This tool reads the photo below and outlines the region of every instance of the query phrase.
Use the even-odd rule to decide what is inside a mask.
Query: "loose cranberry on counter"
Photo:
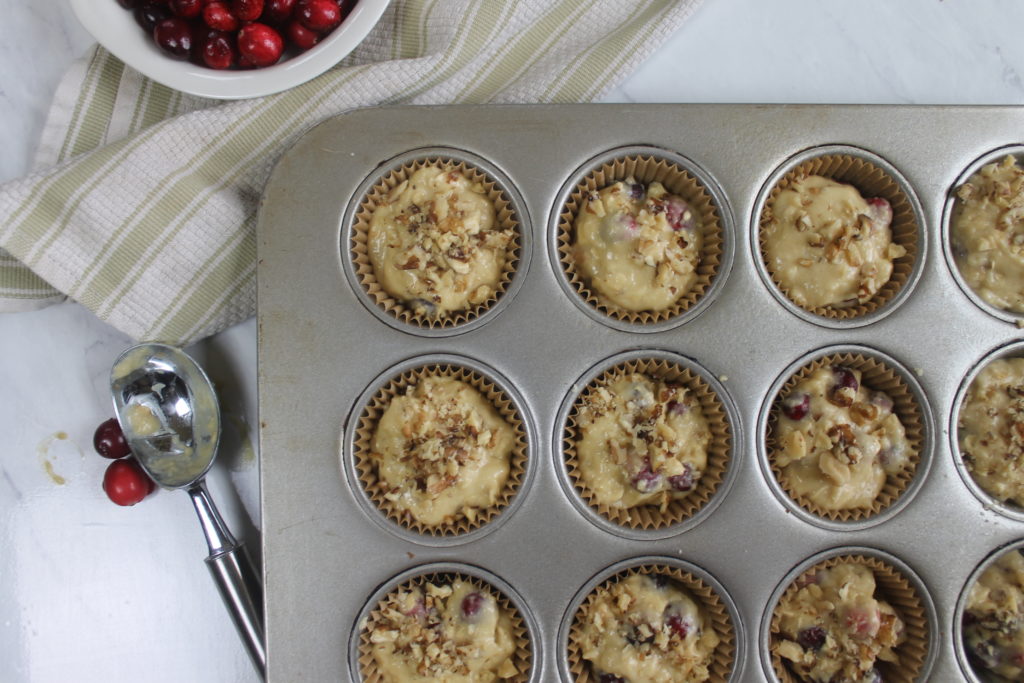
[[[94,434],[93,443],[95,451],[105,458],[118,459],[128,456],[131,452],[118,421],[114,418],[110,418],[99,425]]]
[[[789,395],[782,401],[781,408],[784,415],[790,419],[796,421],[800,420],[806,416],[809,411],[810,403],[810,398],[809,394],[803,393]]]
[[[264,67],[274,65],[280,58],[283,51],[283,41],[279,33],[268,25],[257,23],[253,23],[243,26],[238,35],[238,47],[241,58],[246,60],[256,67]]]
[[[155,485],[134,459],[122,459],[111,462],[104,475],[102,487],[110,500],[119,506],[131,506],[140,502],[155,489]]]

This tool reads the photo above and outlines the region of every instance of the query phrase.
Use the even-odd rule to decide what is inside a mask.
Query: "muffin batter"
[[[392,189],[384,202],[374,210],[368,233],[368,250],[376,278],[386,292],[410,306],[420,315],[438,317],[486,302],[497,291],[514,234],[513,230],[503,230],[495,228],[495,208],[481,185],[473,183],[460,172],[435,166],[426,166]]]
[[[655,505],[664,510],[672,500],[684,498],[695,488],[707,465],[707,450],[711,442],[711,432],[698,401],[691,391],[680,385],[656,381],[642,374],[631,374],[616,380],[608,386],[597,387],[582,403],[577,418],[579,433],[576,449],[582,480],[600,504],[627,509],[641,505]]]
[[[402,592],[387,600],[369,635],[377,670],[385,683],[402,683],[410,681],[445,681],[449,683],[482,683],[512,678],[519,674],[513,658],[516,648],[511,618],[499,606],[492,595],[462,580],[457,580],[448,585],[437,585],[430,583]]]
[[[1000,501],[1024,507],[1024,358],[997,359],[987,365],[976,377],[969,388],[959,415],[958,426],[959,447],[965,464],[975,481],[985,492]]]
[[[963,618],[964,644],[974,666],[979,666],[998,677],[1000,681],[1019,681],[1024,679],[1024,558],[1017,549],[1004,554],[985,570],[971,589]]]
[[[1001,163],[986,165],[957,190],[958,202],[953,215],[951,229],[951,244],[954,258],[961,275],[970,288],[981,298],[994,307],[1016,313],[1024,313],[1024,170],[1017,166],[1015,158],[1007,155]]]
[[[630,575],[594,599],[579,638],[582,658],[590,662],[596,678],[626,683],[663,683],[707,681],[710,676],[709,670],[719,638],[692,597],[681,587],[662,576]]]
[[[647,187],[630,178],[590,194],[584,201],[575,222],[576,239],[575,260],[580,275],[587,285],[610,303],[630,311],[657,311],[670,307],[694,285],[703,241],[699,217],[682,198],[669,194],[659,182],[653,182]]]
[[[838,366],[818,368],[801,382],[783,399],[776,429],[775,462],[782,471],[782,481],[794,493],[805,497],[823,509],[833,510],[869,507],[880,493],[888,475],[896,474],[909,465],[911,450],[902,424],[894,413],[892,400],[883,392],[869,392],[862,384],[859,370]]]
[[[764,229],[764,254],[768,269],[786,294],[798,305],[811,309],[826,306],[843,307],[868,302],[891,277],[894,260],[907,254],[905,248],[893,242],[891,232],[892,210],[886,199],[876,198],[865,200],[855,188],[817,175],[810,175],[798,179],[790,187],[778,193],[770,208],[771,218]]]
[[[790,668],[800,679],[817,683],[874,683],[883,679],[875,666],[878,660],[898,665],[899,661],[895,648],[905,641],[905,630],[903,622],[891,606],[875,598],[876,582],[872,571],[862,564],[843,563],[817,572],[793,594],[780,601],[775,613],[780,632],[775,643],[775,652],[788,662]]]
[[[405,394],[394,398],[380,419],[372,440],[370,458],[375,461],[386,499],[420,523],[429,526],[449,523],[460,513],[472,521],[480,509],[494,505],[509,476],[510,456],[514,442],[513,430],[482,395],[468,384],[448,377],[426,377],[407,389]]]

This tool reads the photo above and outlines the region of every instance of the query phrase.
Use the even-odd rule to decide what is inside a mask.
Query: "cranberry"
[[[644,463],[644,467],[634,474],[631,479],[631,483],[636,489],[642,493],[648,493],[656,490],[660,485],[662,478],[660,474],[654,472],[651,467],[649,459],[645,458]]]
[[[111,462],[104,475],[102,487],[109,499],[117,505],[130,506],[142,501],[155,487],[153,482],[134,459],[122,459]]]
[[[259,23],[252,23],[243,26],[238,35],[238,47],[241,57],[257,67],[264,67],[273,65],[280,59],[283,49],[283,41],[279,33],[269,26]]]
[[[800,631],[797,637],[797,641],[800,646],[806,650],[819,650],[824,644],[826,640],[826,631],[820,626],[813,626]]]
[[[197,17],[201,14],[203,7],[203,0],[170,0],[168,4],[173,15],[183,18],[189,19]]]
[[[692,622],[678,614],[674,614],[669,616],[666,623],[669,627],[670,631],[681,639],[685,639],[689,634],[692,628]]]
[[[264,7],[264,19],[271,22],[282,24],[290,19],[293,11],[296,0],[266,0]]]
[[[855,391],[859,388],[859,383],[853,371],[849,368],[842,366],[833,366],[832,370],[835,376],[836,383],[838,387],[851,389]]]
[[[304,26],[297,20],[293,20],[287,24],[286,31],[286,35],[291,44],[301,50],[308,50],[317,44],[320,39],[320,34],[310,30]]]
[[[866,200],[869,207],[869,216],[876,225],[882,227],[886,227],[890,225],[892,220],[893,214],[891,206],[889,202],[883,198],[877,197]]]
[[[264,0],[232,0],[231,7],[234,15],[240,20],[244,22],[258,20],[263,11]]]
[[[222,31],[237,31],[241,25],[238,19],[231,11],[228,5],[223,2],[212,2],[203,7],[203,21],[212,29]]]
[[[870,612],[863,608],[855,607],[851,607],[846,613],[843,618],[844,625],[854,638],[861,639],[865,639],[873,637],[878,631],[880,626],[879,615],[875,612]]]
[[[478,592],[474,591],[466,595],[461,602],[460,608],[463,619],[469,621],[474,620],[478,615],[484,603],[484,597]]]
[[[672,400],[667,402],[666,407],[667,412],[672,415],[683,415],[689,411],[689,406],[685,403]]]
[[[134,16],[136,21],[147,33],[151,33],[159,22],[170,17],[171,13],[166,3],[152,2],[147,2],[136,7],[134,11]]]
[[[688,203],[683,200],[676,198],[670,198],[666,204],[666,218],[670,226],[674,231],[683,230],[692,230],[695,226],[695,217]]]
[[[295,11],[296,18],[308,29],[322,33],[332,30],[342,21],[341,7],[333,0],[298,0]]]
[[[201,46],[201,55],[203,63],[207,66],[214,69],[227,69],[231,67],[237,58],[237,50],[229,32],[211,30],[206,36]]]
[[[790,419],[795,421],[800,420],[808,414],[810,405],[810,396],[806,393],[801,393],[797,394],[792,394],[783,399],[781,406],[783,414]]]
[[[616,675],[608,673],[604,673],[599,676],[598,681],[600,683],[626,683],[626,679]]]
[[[645,187],[639,183],[634,183],[629,185],[629,198],[635,200],[643,200],[646,195]]]
[[[404,615],[409,616],[419,620],[425,617],[427,613],[424,602],[421,600],[417,600],[414,604]]]
[[[101,456],[112,459],[118,459],[132,454],[118,421],[114,418],[110,418],[99,425],[94,434],[93,442],[94,448]]]
[[[689,463],[685,463],[683,473],[668,477],[669,486],[676,491],[688,491],[692,489],[694,485],[693,473],[693,469]]]
[[[179,17],[171,17],[158,23],[154,29],[153,36],[157,45],[167,53],[177,58],[186,58],[191,51],[193,40],[192,27],[187,21]]]
[[[341,13],[342,19],[348,16],[348,15],[356,4],[356,0],[337,0]]]

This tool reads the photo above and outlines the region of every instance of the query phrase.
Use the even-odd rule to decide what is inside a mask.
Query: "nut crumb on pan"
[[[1024,560],[1019,549],[1007,551],[984,571],[971,588],[962,621],[964,646],[972,665],[981,668],[997,681],[1019,681],[1024,679]]]

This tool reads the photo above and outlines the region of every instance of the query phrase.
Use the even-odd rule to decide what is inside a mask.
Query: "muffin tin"
[[[1022,337],[1017,317],[993,314],[964,294],[948,261],[943,223],[955,182],[976,161],[1019,141],[1024,109],[1009,107],[678,105],[535,105],[525,106],[383,108],[357,111],[327,121],[308,132],[281,158],[265,190],[257,228],[260,437],[268,680],[360,680],[349,653],[359,636],[360,616],[381,586],[431,565],[468,567],[509,587],[520,598],[536,642],[532,681],[565,679],[564,624],[588,585],[645,559],[677,560],[721,590],[723,602],[735,605],[737,657],[730,681],[775,681],[765,650],[770,609],[786,579],[821,554],[849,548],[890,558],[911,572],[929,605],[934,637],[921,680],[948,682],[963,680],[954,634],[958,600],[974,570],[996,549],[1024,537],[1023,516],[1004,513],[966,485],[954,447],[958,390],[979,362]],[[527,473],[516,496],[492,523],[462,538],[396,533],[375,513],[351,475],[348,434],[374,384],[421,359],[442,356],[492,370],[521,399],[529,440]],[[564,406],[609,359],[643,354],[682,356],[712,379],[735,416],[730,467],[709,512],[664,534],[623,533],[591,518],[567,486],[561,449]],[[351,220],[365,190],[397,162],[439,154],[471,164],[478,159],[506,184],[522,231],[518,269],[498,303],[465,326],[419,328],[379,312],[352,277]],[[685,159],[696,178],[706,181],[723,217],[723,260],[708,293],[683,319],[646,327],[603,317],[579,299],[558,260],[557,223],[568,192],[595,162],[637,147]],[[916,476],[903,497],[868,524],[823,523],[786,505],[762,458],[766,408],[790,372],[811,358],[835,350],[871,350],[892,361],[919,394],[926,445]],[[898,174],[923,225],[905,289],[868,319],[824,320],[786,305],[764,272],[755,235],[767,187],[796,159],[835,147],[864,151]]]

